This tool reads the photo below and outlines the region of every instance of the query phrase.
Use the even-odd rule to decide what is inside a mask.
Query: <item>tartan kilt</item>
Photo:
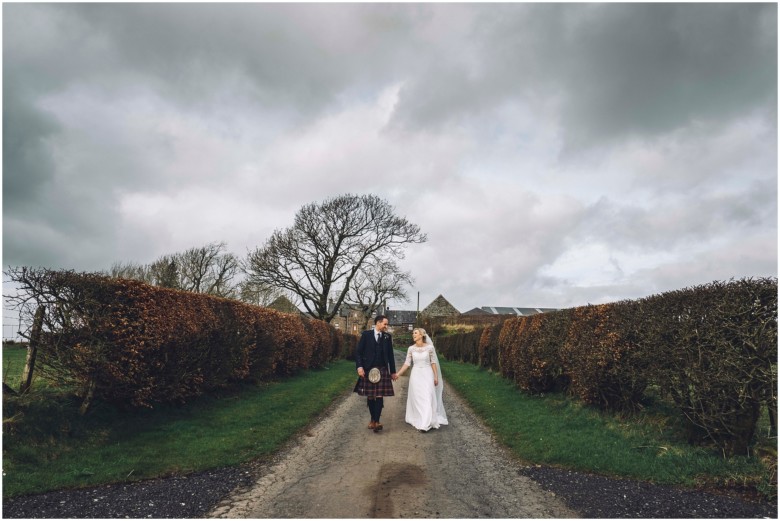
[[[370,382],[367,376],[364,379],[359,377],[353,390],[356,393],[361,396],[374,397],[394,396],[394,392],[390,373],[386,367],[379,367],[381,378],[379,382],[375,384]]]

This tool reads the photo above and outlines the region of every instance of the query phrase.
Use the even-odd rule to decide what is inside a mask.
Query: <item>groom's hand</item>
[[[391,378],[394,382],[395,381],[399,378],[397,373],[393,373],[391,376]]]
[[[365,376],[365,372],[363,368],[361,367],[360,366],[357,370],[359,377],[364,378]]]

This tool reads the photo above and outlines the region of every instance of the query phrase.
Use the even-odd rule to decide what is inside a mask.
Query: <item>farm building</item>
[[[505,307],[483,306],[480,308],[475,308],[464,314],[473,315],[477,314],[498,315],[504,315],[527,316],[545,312],[556,311],[554,308],[540,308],[518,307]]]

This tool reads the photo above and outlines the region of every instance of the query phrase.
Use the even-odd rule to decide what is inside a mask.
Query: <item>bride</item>
[[[437,428],[448,423],[442,400],[443,382],[439,363],[434,346],[425,330],[421,328],[413,329],[413,339],[415,344],[408,348],[406,361],[396,375],[400,376],[412,365],[409,381],[405,421],[421,431],[427,431],[433,428]]]

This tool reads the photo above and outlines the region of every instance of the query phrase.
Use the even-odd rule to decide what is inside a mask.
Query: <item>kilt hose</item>
[[[371,398],[390,396],[394,396],[394,392],[390,373],[386,367],[379,367],[381,378],[379,382],[375,384],[370,382],[367,377],[363,378],[359,377],[353,390],[356,393],[360,396],[365,396]]]

